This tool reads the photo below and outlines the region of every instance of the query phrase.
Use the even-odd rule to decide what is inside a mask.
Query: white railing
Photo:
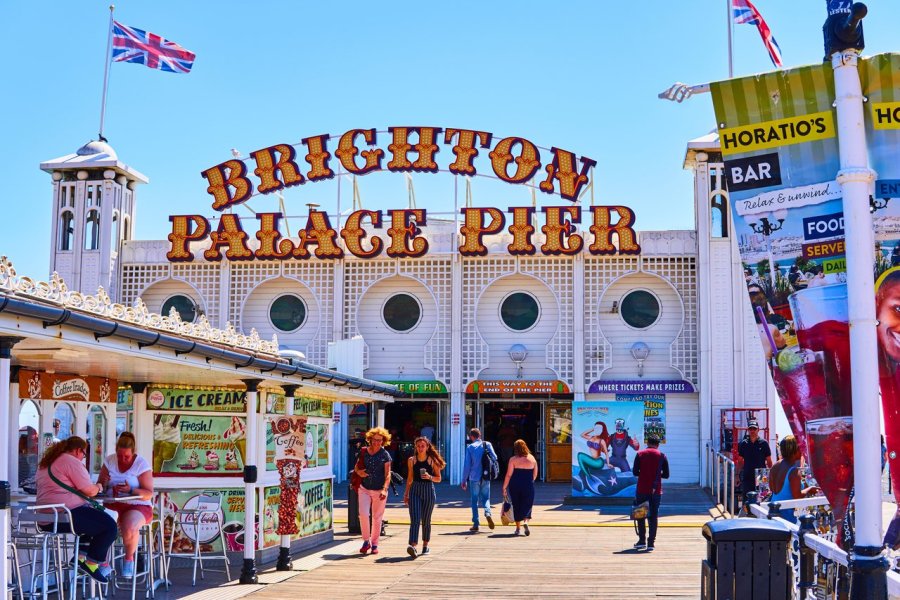
[[[831,539],[835,536],[834,531],[824,534],[806,533],[803,537],[803,544],[815,553],[813,572],[817,573],[819,560],[827,560],[842,566],[844,570],[848,565],[848,554]],[[793,542],[790,551],[793,556],[792,562],[794,574],[793,599],[804,600],[823,597],[817,595],[814,588],[808,589],[806,598],[801,595],[799,584],[801,575],[800,530],[798,525],[773,515],[771,520],[780,522],[791,531]],[[890,566],[887,576],[888,593],[890,598],[900,598],[900,573],[896,572],[900,564],[900,554],[889,550],[887,556]],[[782,501],[777,503],[779,510],[828,507],[827,500],[822,496]],[[758,518],[769,519],[770,503],[748,504],[749,513]],[[835,595],[828,598],[837,598],[837,591],[840,586],[834,584]],[[838,577],[844,578],[848,577],[846,569]]]
[[[736,477],[735,464],[729,457],[715,449],[711,444],[707,444],[707,480],[715,504],[721,505],[729,516],[735,510],[736,488]]]

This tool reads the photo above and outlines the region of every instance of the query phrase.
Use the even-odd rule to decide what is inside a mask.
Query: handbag
[[[515,518],[512,505],[507,494],[506,496],[505,494],[504,499],[502,506],[501,517],[501,523],[504,525],[508,525],[515,522]]]
[[[649,507],[650,509],[649,501],[646,500],[632,507],[631,512],[631,520],[639,520],[646,519],[649,513]]]
[[[350,486],[352,490],[357,491],[362,484],[363,478],[356,473],[357,470],[364,469],[365,465],[363,456],[363,452],[367,452],[365,448],[362,448],[356,462],[353,470],[350,475]]]

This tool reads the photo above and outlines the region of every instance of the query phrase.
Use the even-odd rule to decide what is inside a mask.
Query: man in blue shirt
[[[493,530],[495,526],[491,515],[490,492],[490,479],[483,479],[482,460],[483,453],[487,451],[496,461],[496,454],[490,443],[482,440],[480,429],[472,428],[469,433],[470,444],[466,447],[465,458],[461,487],[470,491],[473,525],[470,529],[471,532],[479,532],[479,516],[478,512],[479,506],[483,506],[484,512],[489,528]]]

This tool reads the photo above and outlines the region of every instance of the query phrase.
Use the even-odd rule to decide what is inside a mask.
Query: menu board
[[[204,476],[241,475],[244,466],[247,449],[246,442],[245,418],[236,416],[204,416],[173,414],[155,414],[154,419],[154,436],[152,458],[154,476]]]

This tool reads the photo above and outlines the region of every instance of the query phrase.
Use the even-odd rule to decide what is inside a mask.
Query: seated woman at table
[[[109,502],[105,505],[118,513],[118,525],[123,541],[125,555],[121,575],[130,578],[134,573],[134,556],[137,548],[140,528],[151,521],[153,517],[152,503],[153,485],[152,469],[148,461],[135,452],[135,436],[130,432],[123,432],[119,437],[116,444],[116,452],[106,457],[99,476],[98,481],[110,487],[114,497],[137,497],[133,499]]]
[[[110,570],[107,559],[109,549],[117,537],[117,523],[101,508],[97,510],[91,498],[103,492],[103,484],[93,483],[84,462],[88,443],[81,437],[73,436],[49,446],[39,463],[36,478],[37,495],[36,499],[37,505],[62,504],[68,508],[72,517],[72,525],[60,523],[58,531],[73,531],[80,536],[87,549],[84,555],[79,554],[78,567],[100,583],[107,583]],[[53,525],[42,525],[48,531]]]

